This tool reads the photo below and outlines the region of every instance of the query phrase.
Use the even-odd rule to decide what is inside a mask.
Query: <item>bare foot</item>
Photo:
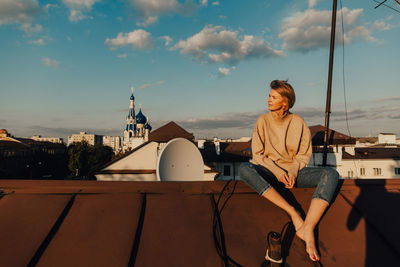
[[[293,224],[295,228],[296,232],[303,226],[304,222],[302,218],[298,212],[296,211],[295,211],[291,214],[289,214],[291,218]]]
[[[315,241],[314,233],[314,229],[310,228],[303,224],[296,232],[296,235],[306,243],[306,251],[309,255],[310,259],[313,261],[319,261],[320,258],[316,248]]]

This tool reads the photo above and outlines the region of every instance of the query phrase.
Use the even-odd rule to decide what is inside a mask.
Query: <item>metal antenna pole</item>
[[[323,160],[322,165],[325,166],[327,165],[327,156],[328,144],[329,122],[331,102],[331,92],[332,82],[333,62],[334,56],[335,36],[336,22],[337,4],[337,0],[333,0],[332,18],[331,27],[330,49],[329,66],[328,78],[327,95],[326,103],[325,120],[324,142],[323,153]]]

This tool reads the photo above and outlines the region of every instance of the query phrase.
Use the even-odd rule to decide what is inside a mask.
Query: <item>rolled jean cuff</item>
[[[327,200],[327,199],[320,196],[314,196],[313,194],[312,199],[319,199],[325,202],[326,202],[329,206],[331,202]]]
[[[258,193],[261,197],[262,196],[268,191],[269,191],[269,190],[271,187],[271,185],[266,186],[263,190],[259,190]]]
[[[263,177],[263,176],[267,175],[271,176],[272,175],[274,177],[272,173],[267,169],[259,165],[256,165],[249,162],[245,163],[242,163],[239,169],[239,174],[241,179],[244,181],[254,190],[260,195],[262,195],[266,192],[271,188],[271,184],[266,181]]]

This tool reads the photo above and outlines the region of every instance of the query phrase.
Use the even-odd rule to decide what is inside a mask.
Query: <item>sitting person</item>
[[[295,94],[291,85],[287,81],[273,80],[270,85],[271,89],[269,94],[268,103],[269,113],[258,116],[252,138],[252,162],[242,164],[239,170],[239,175],[245,182],[262,196],[287,212],[291,219],[296,230],[296,235],[305,242],[307,252],[311,260],[316,261],[320,259],[315,243],[314,230],[321,217],[331,201],[337,186],[339,176],[335,169],[322,167],[305,167],[310,159],[312,152],[311,134],[309,129],[302,117],[289,112],[295,102]],[[301,188],[316,187],[310,206],[304,221],[296,209],[286,201],[278,191],[272,187],[268,179],[274,179],[280,182],[287,188],[297,187]]]

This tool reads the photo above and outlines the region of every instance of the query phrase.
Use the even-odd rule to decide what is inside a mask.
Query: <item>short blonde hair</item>
[[[287,100],[288,104],[288,109],[292,108],[294,104],[296,99],[294,90],[291,85],[286,81],[288,80],[273,80],[270,84],[271,89],[272,89],[276,90],[279,94]]]

